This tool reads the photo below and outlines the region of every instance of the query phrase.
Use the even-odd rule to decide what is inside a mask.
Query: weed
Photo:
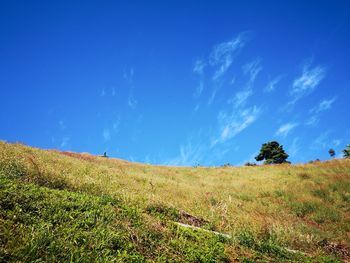
[[[322,199],[325,201],[330,202],[333,200],[330,195],[330,193],[327,189],[321,188],[313,190],[312,189],[312,193],[313,195]]]
[[[302,179],[307,179],[311,178],[310,174],[303,172],[304,173],[299,173],[298,176]]]
[[[340,216],[339,212],[334,209],[330,207],[322,207],[311,216],[311,219],[320,224],[323,223],[328,222],[332,223],[337,222],[339,222],[341,217]]]
[[[237,238],[239,242],[240,245],[250,248],[254,248],[254,247],[256,243],[255,238],[251,232],[247,231],[240,232]]]
[[[318,204],[314,202],[306,201],[302,201],[304,202],[293,202],[292,205],[292,209],[295,214],[299,217],[304,217],[307,215],[312,213],[317,210],[318,206]]]
[[[162,219],[167,219],[175,221],[178,221],[180,218],[180,212],[176,209],[172,207],[168,207],[163,204],[157,203],[159,204],[153,204],[146,207],[146,212],[152,215],[154,215]]]

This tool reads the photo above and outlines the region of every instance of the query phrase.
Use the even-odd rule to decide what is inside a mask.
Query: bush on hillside
[[[281,146],[277,141],[272,141],[263,144],[260,150],[260,153],[255,157],[256,161],[260,161],[265,160],[263,164],[272,164],[291,163],[286,159],[290,156],[284,151],[282,144]]]
[[[348,144],[346,149],[344,151],[343,149],[344,158],[350,158],[350,144]]]

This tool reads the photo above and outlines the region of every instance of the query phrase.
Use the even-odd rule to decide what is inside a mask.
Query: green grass
[[[8,144],[0,141],[0,262],[207,262],[342,262],[350,259],[346,252],[350,246],[350,160],[338,160],[302,165],[285,165],[253,167],[176,167],[154,166],[127,162],[122,160],[101,158],[86,154],[66,153],[36,149],[19,144]],[[209,231],[185,228],[174,223],[179,222],[228,234],[233,238],[228,239]],[[335,244],[331,251],[325,244]]]

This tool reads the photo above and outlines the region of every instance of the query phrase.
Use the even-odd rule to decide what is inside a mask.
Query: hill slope
[[[196,167],[169,167],[138,164],[116,159],[108,159],[85,154],[36,149],[19,144],[8,144],[0,141],[0,262],[20,261],[25,262],[39,261],[56,262],[68,261],[77,262],[141,262],[145,261],[226,262],[232,261],[245,262],[334,262],[349,261],[350,233],[350,160],[341,160],[303,165],[289,165],[246,167]]]

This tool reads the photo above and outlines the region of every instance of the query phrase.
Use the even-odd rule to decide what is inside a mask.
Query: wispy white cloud
[[[311,67],[311,63],[308,63],[304,65],[302,70],[302,74],[294,80],[290,93],[293,99],[290,102],[290,104],[295,104],[298,100],[314,91],[320,83],[324,78],[326,74],[326,70],[325,68],[321,66]]]
[[[100,97],[112,96],[113,98],[116,94],[116,88],[114,87],[110,87],[108,88],[102,88],[100,92]]]
[[[213,74],[211,79],[212,83],[212,90],[211,95],[208,102],[209,106],[213,102],[218,91],[222,85],[224,77],[231,66],[235,58],[239,52],[246,44],[249,39],[248,33],[242,33],[229,41],[220,43],[213,48],[209,56],[208,64],[210,65],[213,70]]]
[[[325,99],[320,102],[316,107],[311,109],[310,112],[311,113],[319,113],[323,111],[325,111],[331,109],[331,108],[333,104],[336,100],[336,97],[331,98],[333,99]]]
[[[217,80],[225,74],[228,69],[231,65],[233,61],[233,59],[229,56],[227,56],[226,60],[223,64],[222,63],[219,67],[215,72],[213,76],[213,79],[214,81]]]
[[[60,148],[65,149],[69,147],[70,147],[70,137],[63,137],[60,144]]]
[[[236,108],[240,107],[245,105],[248,99],[253,93],[253,92],[252,88],[248,87],[248,88],[242,90],[236,93],[235,94],[232,98],[228,100],[228,103],[233,105]]]
[[[199,75],[199,82],[193,95],[196,98],[200,97],[203,92],[204,88],[210,87],[211,89],[208,101],[208,105],[212,105],[219,90],[223,85],[228,84],[233,85],[236,79],[228,75],[228,71],[233,63],[236,57],[248,41],[250,37],[248,32],[242,32],[227,42],[223,42],[215,45],[209,55],[208,59],[200,59],[196,60],[192,70],[197,75]],[[260,63],[260,59],[257,60],[245,65],[243,69],[245,73],[249,75],[252,82],[261,70]]]
[[[229,83],[230,85],[234,85],[236,82],[236,76],[232,77],[231,81]]]
[[[206,62],[200,59],[196,60],[196,61],[193,68],[193,72],[197,74],[202,75],[204,71],[205,65],[206,67]]]
[[[260,72],[262,69],[261,63],[261,59],[259,58],[258,58],[254,60],[253,61],[246,64],[242,67],[243,72],[244,74],[249,76],[249,80],[250,82],[254,82],[257,76]]]
[[[305,121],[305,124],[309,126],[315,126],[319,121],[319,117],[318,115],[314,115],[312,116]]]
[[[280,136],[284,137],[288,135],[291,131],[293,129],[299,125],[296,123],[289,122],[289,123],[284,124],[280,126],[278,130],[277,130],[275,134],[276,136]]]
[[[332,142],[332,144],[336,147],[340,145],[342,141],[338,139],[334,139]]]
[[[316,125],[319,121],[321,113],[325,111],[330,110],[333,104],[336,100],[336,97],[331,98],[333,99],[325,99],[320,102],[317,106],[311,109],[310,109],[309,113],[312,115],[306,121],[306,125],[310,125],[311,126]]]
[[[281,81],[282,77],[281,75],[276,77],[270,81],[269,82],[264,89],[264,92],[268,92],[266,93],[272,92],[276,89],[276,85]]]
[[[215,46],[212,51],[209,58],[209,63],[212,65],[220,65],[218,66],[227,65],[228,61],[232,61],[236,51],[244,47],[244,46],[248,40],[248,34],[246,33],[240,33],[238,36],[227,42],[223,42]]]
[[[183,166],[189,166],[193,165],[198,164],[203,160],[205,152],[205,146],[200,144],[196,144],[194,145],[190,140],[187,144],[183,145],[181,145],[179,151],[179,155],[165,162],[166,165]]]
[[[132,88],[129,93],[128,101],[128,105],[131,109],[135,110],[137,106],[138,102],[135,98],[133,92]]]
[[[134,88],[135,90],[134,83],[134,69],[132,68],[130,68],[129,72],[125,71],[124,70],[123,76],[129,87],[129,94],[127,102],[128,106],[133,110],[135,110],[137,106],[138,102],[134,95]]]
[[[200,81],[193,95],[194,95],[195,98],[201,97],[199,96],[202,94],[204,87],[204,69],[206,65],[206,63],[202,60],[197,60],[193,68],[193,72],[198,75],[199,75]]]
[[[255,106],[249,108],[238,110],[234,110],[230,113],[224,112],[220,112],[218,116],[219,126],[220,128],[219,137],[214,139],[211,144],[212,147],[218,143],[223,143],[239,134],[240,133],[257,120],[261,112],[261,109]]]
[[[198,85],[195,91],[194,96],[196,98],[200,97],[201,93],[202,94],[204,87],[204,82],[205,81],[201,80]]]
[[[214,89],[213,89],[208,101],[208,105],[211,105],[213,102],[216,96],[218,89],[216,88]]]
[[[225,143],[240,133],[247,128],[257,120],[261,112],[260,108],[256,106],[246,107],[249,98],[254,94],[253,89],[254,82],[261,71],[262,71],[261,60],[262,59],[258,58],[242,66],[243,74],[248,77],[248,79],[244,86],[244,88],[235,93],[227,102],[231,107],[230,109],[226,109],[220,112],[218,116],[219,129],[218,134],[211,142],[211,147],[213,147],[219,143]]]
[[[309,147],[314,152],[319,153],[321,152],[326,153],[330,148],[334,148],[336,151],[336,158],[342,158],[341,149],[337,148],[341,145],[342,141],[343,140],[337,139],[332,139],[333,136],[330,136],[331,132],[330,130],[327,130],[319,134],[311,143]]]
[[[262,69],[261,60],[259,57],[242,66],[243,80],[244,80],[242,88],[235,92],[232,97],[227,100],[228,108],[225,107],[217,116],[218,122],[218,126],[209,136],[211,139],[211,144],[206,147],[211,151],[222,150],[226,147],[230,140],[246,129],[257,120],[262,111],[257,105],[247,106],[248,100],[254,93],[254,83]],[[194,94],[196,98],[203,92],[204,86],[204,80],[210,79],[205,83],[205,88],[211,87],[211,94],[209,94],[208,105],[213,103],[220,88],[225,85],[236,85],[237,74],[229,74],[231,67],[237,56],[249,40],[249,33],[242,33],[229,41],[220,43],[213,48],[209,56],[208,61],[199,60],[194,64],[193,72],[201,76],[199,83]],[[196,151],[188,151],[189,147],[185,148],[183,146],[180,156],[183,161],[189,152],[198,152]]]
[[[294,158],[298,156],[298,152],[299,153],[301,148],[300,141],[299,137],[297,137],[293,139],[292,144],[288,147],[287,148],[287,153],[288,153],[290,157]]]
[[[311,142],[311,144],[310,148],[314,150],[320,149],[324,149],[330,146],[328,135],[329,137],[329,131],[324,131],[326,132],[323,132]]]
[[[123,77],[127,82],[131,83],[133,82],[134,70],[132,67],[127,71],[125,69],[123,73]]]
[[[248,80],[243,89],[235,93],[233,97],[228,100],[228,103],[233,105],[235,108],[239,108],[244,106],[247,102],[248,98],[254,94],[253,89],[253,85],[256,78],[261,71],[262,70],[261,61],[259,58],[251,62],[246,64],[242,67],[244,74],[248,76]]]
[[[105,142],[110,141],[111,137],[111,134],[109,129],[104,129],[102,134],[103,136],[103,138]]]

